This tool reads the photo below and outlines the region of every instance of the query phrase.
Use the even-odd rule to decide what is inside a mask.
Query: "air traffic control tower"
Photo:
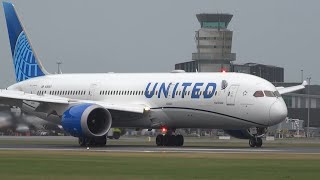
[[[187,72],[197,72],[195,71],[204,72],[212,72],[231,71],[231,62],[236,60],[236,53],[231,53],[232,43],[232,38],[233,32],[227,29],[228,25],[232,19],[233,15],[229,14],[197,14],[196,16],[200,24],[201,28],[196,32],[195,37],[196,44],[197,49],[195,53],[192,53],[192,61],[180,63],[175,65],[175,70],[184,70]]]

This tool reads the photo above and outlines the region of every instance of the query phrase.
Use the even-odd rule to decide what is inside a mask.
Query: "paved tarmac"
[[[291,147],[290,145],[286,146],[281,145],[280,144],[278,148],[276,143],[271,146],[266,145],[266,146],[261,148],[239,147],[231,145],[221,146],[223,147],[218,146],[216,147],[211,144],[208,146],[196,146],[196,145],[180,147],[159,147],[151,145],[146,145],[140,142],[146,141],[146,137],[138,138],[127,138],[123,137],[121,141],[111,140],[110,144],[104,147],[89,147],[89,149],[86,147],[79,147],[77,144],[77,139],[70,137],[40,137],[36,136],[24,137],[5,136],[0,138],[0,154],[2,150],[28,150],[61,151],[85,151],[108,152],[117,152],[154,153],[158,152],[191,153],[286,153],[309,154],[320,154],[320,146],[306,146],[305,144],[300,146],[295,145]],[[235,143],[246,143],[246,141],[239,141],[235,140]],[[129,144],[133,142],[138,142],[133,145],[126,145],[126,141]],[[198,139],[188,139],[188,141],[195,141]],[[206,142],[202,139],[201,141]],[[122,142],[118,144],[117,142]]]

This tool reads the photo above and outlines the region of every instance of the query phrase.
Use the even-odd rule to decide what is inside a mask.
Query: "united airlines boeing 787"
[[[296,91],[304,88],[305,84],[287,88],[277,88],[269,82],[261,78],[252,75],[237,73],[187,73],[176,71],[169,73],[125,73],[121,74],[115,73],[93,74],[49,74],[45,69],[36,55],[24,28],[21,23],[12,3],[3,2],[4,11],[6,20],[17,83],[0,92],[0,103],[20,107],[23,111],[34,115],[51,122],[61,124],[65,131],[79,138],[79,144],[83,146],[105,145],[107,133],[111,127],[127,127],[155,129],[164,128],[168,129],[166,135],[157,135],[156,142],[157,146],[182,146],[184,142],[183,136],[174,132],[178,128],[212,128],[223,129],[231,135],[240,138],[248,138],[251,147],[262,147],[262,138],[268,127],[279,123],[287,117],[287,107],[280,94]],[[256,131],[250,131],[253,127]]]

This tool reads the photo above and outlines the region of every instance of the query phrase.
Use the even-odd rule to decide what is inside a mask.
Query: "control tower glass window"
[[[202,22],[202,27],[205,28],[226,28],[226,23],[224,22]]]

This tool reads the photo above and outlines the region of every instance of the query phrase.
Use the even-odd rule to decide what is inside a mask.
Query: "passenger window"
[[[264,91],[264,92],[267,98],[268,97],[275,97],[275,96],[272,91]]]
[[[256,97],[264,97],[264,93],[261,91],[256,91],[253,96]]]

